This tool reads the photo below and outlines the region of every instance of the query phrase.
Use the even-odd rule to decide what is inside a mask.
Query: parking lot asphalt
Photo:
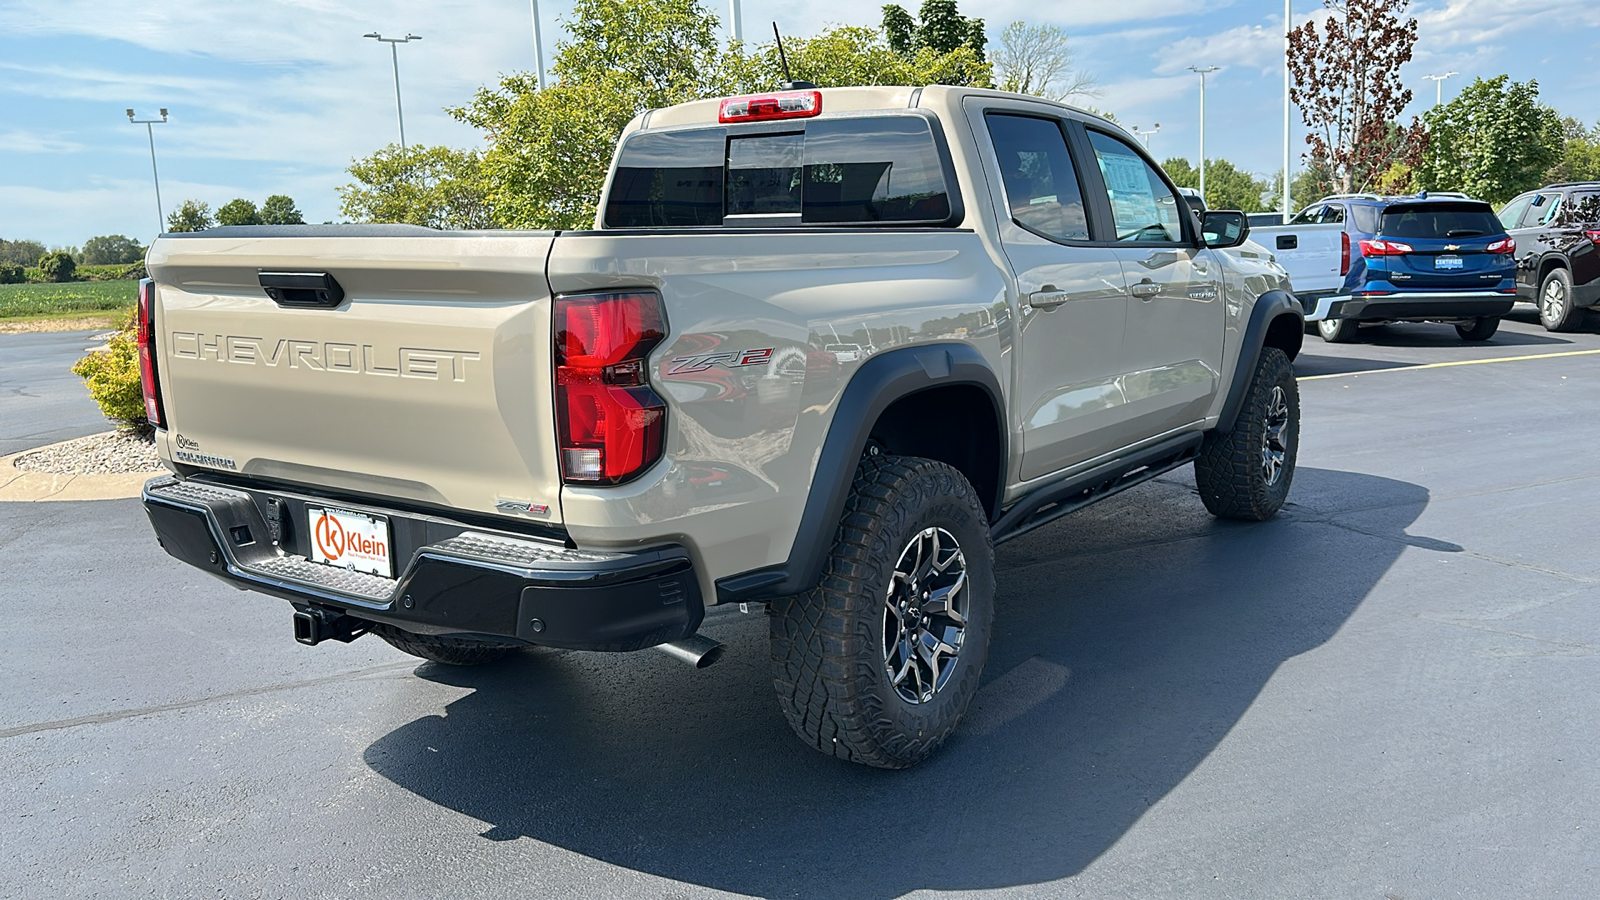
[[[420,664],[373,639],[308,648],[293,643],[287,603],[230,589],[163,555],[135,501],[0,505],[0,728],[1,896],[452,897],[888,897],[959,892],[1008,897],[1272,898],[1593,897],[1600,878],[1599,692],[1600,558],[1591,550],[1600,480],[1585,451],[1600,442],[1600,335],[1547,335],[1524,314],[1487,345],[1463,346],[1448,326],[1388,326],[1345,346],[1309,338],[1299,363],[1304,414],[1300,467],[1284,514],[1258,526],[1212,520],[1183,469],[1000,547],[998,616],[985,684],[965,725],[936,758],[909,772],[871,771],[817,755],[793,738],[771,695],[762,617],[722,616],[705,629],[728,646],[725,660],[699,673],[656,653],[601,655],[532,651],[478,670]]]
[[[108,430],[112,427],[89,396],[80,378],[70,371],[71,365],[91,347],[104,343],[95,336],[106,332],[76,331],[0,335],[0,456]]]

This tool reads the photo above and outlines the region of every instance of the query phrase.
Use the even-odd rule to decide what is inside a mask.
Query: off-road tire
[[[782,711],[799,737],[825,754],[876,767],[895,769],[911,767],[933,753],[954,731],[977,690],[987,654],[994,604],[993,548],[984,509],[974,489],[957,469],[923,457],[866,456],[859,466],[818,588],[771,603],[769,612],[774,681]],[[937,527],[955,539],[965,560],[967,600],[965,633],[947,680],[930,698],[913,704],[896,690],[885,657],[885,612],[893,575],[911,541]]]
[[[1294,372],[1286,354],[1276,347],[1263,347],[1245,399],[1230,430],[1214,430],[1206,434],[1194,466],[1197,489],[1206,508],[1216,517],[1249,521],[1263,521],[1275,515],[1286,500],[1293,477],[1298,448],[1300,405]],[[1269,419],[1274,411],[1275,388],[1281,390],[1281,398],[1288,414],[1280,433],[1281,455],[1280,471],[1275,480],[1269,480],[1265,459],[1269,450]]]
[[[1585,311],[1575,306],[1571,274],[1564,268],[1554,268],[1541,280],[1535,301],[1538,306],[1541,324],[1550,332],[1569,332],[1577,330],[1585,321]]]
[[[1324,319],[1316,323],[1318,333],[1327,343],[1351,343],[1356,341],[1359,327],[1357,320],[1351,319]]]
[[[1463,323],[1456,324],[1455,328],[1462,341],[1479,342],[1488,340],[1496,333],[1500,323],[1500,317],[1479,317]]]
[[[511,645],[500,645],[444,636],[413,633],[387,624],[373,622],[369,631],[400,651],[429,661],[456,666],[472,666],[485,664],[500,660],[518,648]]]

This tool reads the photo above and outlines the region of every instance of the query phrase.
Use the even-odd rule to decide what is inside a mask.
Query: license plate
[[[1435,266],[1436,270],[1459,270],[1463,268],[1463,260],[1460,256],[1448,255],[1435,256]]]
[[[388,578],[393,577],[392,554],[387,521],[381,518],[343,510],[308,507],[308,529],[311,561]]]

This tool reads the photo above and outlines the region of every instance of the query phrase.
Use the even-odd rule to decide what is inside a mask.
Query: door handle
[[[1129,289],[1131,294],[1136,297],[1147,300],[1157,295],[1161,292],[1161,286],[1148,279],[1142,281],[1131,285]]]
[[[1030,306],[1037,309],[1052,309],[1067,302],[1070,296],[1067,292],[1058,290],[1053,284],[1047,284],[1042,286],[1041,290],[1030,293],[1027,297],[1027,301]]]

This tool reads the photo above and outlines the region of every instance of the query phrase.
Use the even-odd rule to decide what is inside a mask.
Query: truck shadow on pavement
[[[822,756],[794,739],[771,697],[764,618],[738,617],[710,627],[729,647],[723,662],[698,674],[656,652],[618,656],[531,652],[480,670],[421,665],[418,676],[473,690],[436,715],[409,722],[371,745],[364,759],[375,772],[421,797],[486,823],[484,839],[507,841],[527,837],[616,866],[722,890],[765,896],[894,897],[916,889],[965,890],[1043,883],[1076,874],[1100,856],[1215,750],[1285,661],[1317,648],[1335,634],[1408,546],[1445,553],[1461,548],[1406,533],[1430,499],[1422,486],[1350,472],[1301,469],[1283,515],[1259,526],[1215,521],[1204,512],[1185,469],[1003,546],[999,555],[999,611],[984,688],[961,730],[935,757],[910,772],[875,771]]]

